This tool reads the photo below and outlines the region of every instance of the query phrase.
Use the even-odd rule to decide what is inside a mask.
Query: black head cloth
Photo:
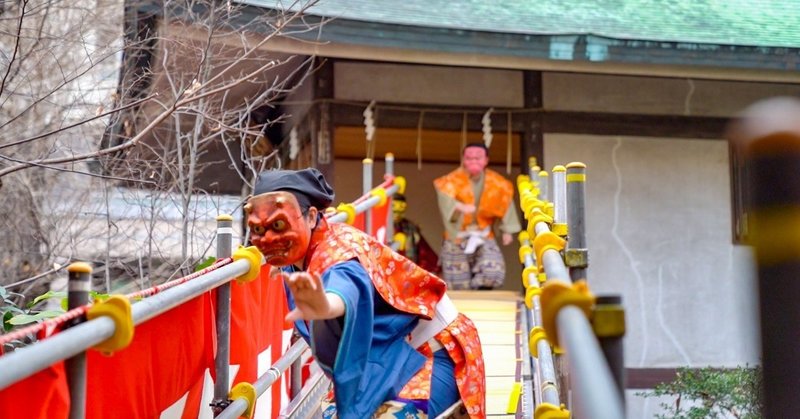
[[[465,145],[462,151],[462,153],[468,148],[472,148],[472,147],[476,148],[480,148],[484,150],[485,152],[488,157],[489,151],[488,147],[483,143],[481,142],[472,142]]]
[[[334,198],[334,192],[331,186],[327,182],[321,172],[314,168],[308,168],[300,170],[275,170],[265,171],[259,174],[254,189],[254,195],[258,195],[269,192],[284,191],[293,193],[296,197],[301,207],[306,209],[311,205],[321,210],[330,206]]]

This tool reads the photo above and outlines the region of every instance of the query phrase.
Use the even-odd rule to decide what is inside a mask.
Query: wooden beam
[[[611,135],[645,137],[711,139],[723,139],[725,131],[729,118],[667,115],[619,114],[584,112],[571,112],[559,111],[543,113],[544,133],[553,133],[583,134],[596,135]]]
[[[625,372],[626,376],[626,389],[653,389],[656,385],[673,381],[677,378],[677,368],[626,368]]]
[[[524,94],[524,99],[525,107],[529,109],[539,108],[543,108],[543,94],[542,71],[525,71],[523,77],[523,83],[525,91]]]
[[[459,165],[461,156],[461,132],[426,129],[422,134],[421,147],[423,163],[445,163]],[[375,159],[382,159],[387,152],[392,152],[396,161],[416,161],[417,129],[380,127],[375,131],[374,144]],[[336,158],[363,159],[366,155],[366,147],[365,134],[363,126],[337,126],[335,130]],[[497,132],[494,136],[489,155],[491,164],[507,164],[506,152],[508,144],[508,135],[504,132]],[[519,165],[518,144],[520,140],[520,135],[512,132],[512,165]],[[482,142],[482,131],[470,131],[467,135],[467,142]]]
[[[678,378],[678,368],[625,368],[626,382],[626,389],[632,390],[635,389],[653,389],[659,384],[672,382]],[[692,373],[698,373],[702,370],[707,370],[707,368],[681,368],[681,370],[687,370]],[[715,370],[722,371],[733,370],[736,368],[714,368]]]
[[[512,131],[520,133],[530,130],[533,121],[541,125],[542,134],[554,133],[669,138],[722,139],[729,118],[669,115],[652,115],[585,112],[551,111],[515,112],[512,119]],[[382,109],[378,104],[377,127],[400,128],[416,128],[420,113],[411,107],[407,110]],[[429,112],[425,114],[424,129],[460,131],[463,115],[458,108],[449,112],[447,107],[441,107],[442,112]],[[364,106],[335,103],[331,104],[333,121],[336,126],[359,126],[363,124],[363,114]],[[468,114],[468,131],[480,131],[482,127],[480,121],[483,109],[477,109]],[[506,129],[506,118],[502,117],[504,113],[500,111],[492,122],[493,129],[503,133]],[[530,100],[535,103],[535,98]]]
[[[467,111],[467,127],[469,131],[482,131],[481,118],[488,108],[459,108],[443,106],[436,108],[438,112],[425,112],[423,129],[454,131],[461,131],[464,111]],[[431,106],[421,105],[418,110],[414,110],[414,106],[404,106],[402,110],[387,107],[383,108],[378,103],[376,125],[379,129],[383,127],[388,128],[411,128],[416,129],[422,109],[431,109]],[[361,105],[334,103],[332,107],[335,126],[363,126],[363,112],[367,105]],[[507,128],[506,112],[498,111],[492,118],[492,127],[496,134],[506,132]],[[519,132],[524,131],[525,125],[521,113],[515,113],[512,119],[512,131]]]

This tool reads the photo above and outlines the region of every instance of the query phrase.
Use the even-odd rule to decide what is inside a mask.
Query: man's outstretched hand
[[[468,204],[460,202],[455,203],[455,209],[463,214],[472,214],[476,212],[476,206],[472,204]]]
[[[284,280],[291,292],[294,298],[296,308],[288,313],[285,320],[292,322],[300,319],[305,320],[331,319],[339,317],[343,315],[345,311],[345,306],[343,300],[338,295],[331,293],[326,293],[320,277],[311,274],[307,272],[296,272],[290,274],[282,273]]]

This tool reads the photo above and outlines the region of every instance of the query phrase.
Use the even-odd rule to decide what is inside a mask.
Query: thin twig
[[[104,117],[136,106],[157,96],[158,96],[158,92],[156,92],[147,97],[143,98],[131,103],[96,115],[92,117],[61,128],[49,131],[45,133],[7,144],[0,145],[0,149],[23,144],[43,138],[68,130],[87,123]]]
[[[25,14],[25,9],[29,1],[25,0],[21,3],[20,15],[18,20],[17,31],[15,41],[14,50],[8,64],[8,66],[2,80],[0,83],[0,95],[4,92],[5,86],[7,79],[11,73],[12,65],[18,53],[20,45],[22,26]]]
[[[9,284],[2,286],[7,289],[28,283],[57,272],[69,265],[69,261],[63,265],[60,265],[50,270],[43,272],[32,277],[28,278]]]

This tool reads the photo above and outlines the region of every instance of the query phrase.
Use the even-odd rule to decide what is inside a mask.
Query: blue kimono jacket
[[[338,416],[343,419],[358,419],[369,418],[385,400],[398,400],[397,395],[403,387],[424,365],[425,357],[407,343],[406,337],[418,323],[418,317],[398,311],[383,300],[374,287],[364,267],[356,259],[336,264],[323,272],[322,281],[326,291],[339,295],[345,303],[345,315],[337,319],[295,322],[295,326],[311,347],[315,358],[327,375],[333,379]],[[427,401],[414,401],[415,405],[428,412],[428,417],[435,417],[460,398],[454,375],[454,364],[445,350],[435,352],[431,388],[431,399]],[[291,310],[296,306],[287,288],[287,298]]]

